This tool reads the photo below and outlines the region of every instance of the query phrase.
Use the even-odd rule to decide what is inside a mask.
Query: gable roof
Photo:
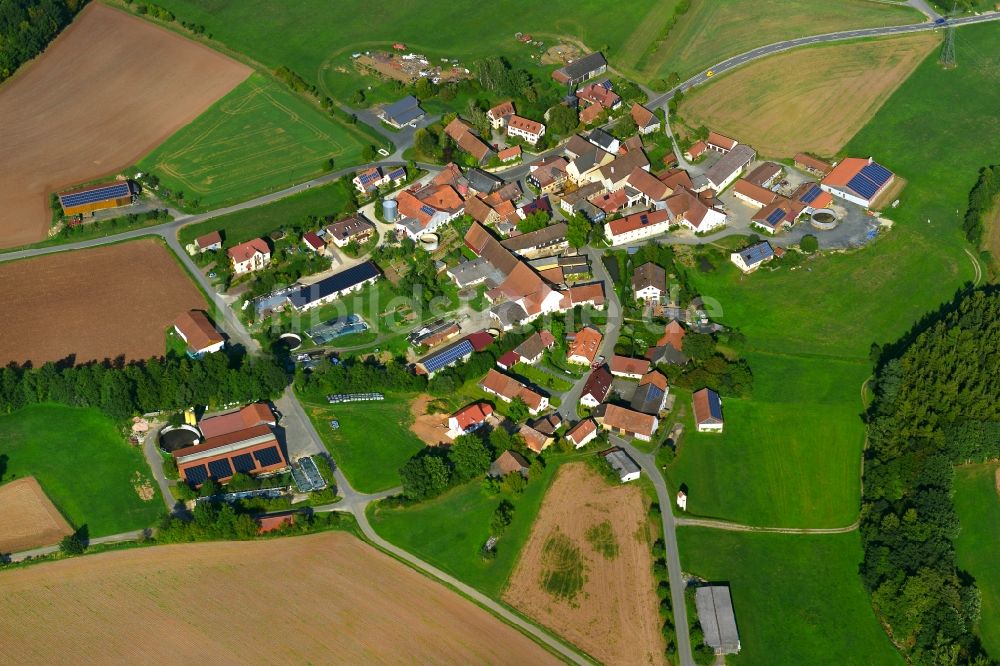
[[[522,149],[520,145],[516,145],[500,150],[498,153],[498,158],[502,161],[507,161],[515,158],[521,156],[522,152]]]
[[[613,381],[613,376],[606,365],[601,365],[590,373],[581,391],[581,397],[589,395],[598,402],[603,402],[607,397]]]
[[[506,450],[493,463],[490,470],[502,476],[512,473],[525,471],[529,469],[529,465],[527,460],[517,452],[510,450]]]
[[[632,285],[634,292],[649,287],[655,287],[661,291],[665,291],[666,285],[666,276],[665,269],[658,265],[652,262],[648,262],[638,267],[634,272],[632,279]]]
[[[655,416],[639,412],[613,404],[608,404],[604,413],[604,426],[621,430],[626,432],[651,436],[655,430],[658,421]]]
[[[782,171],[782,167],[774,162],[764,162],[752,170],[745,178],[747,180],[752,183],[763,186],[764,183],[773,178]]]
[[[645,227],[667,222],[669,219],[667,210],[648,211],[647,212],[635,213],[626,217],[613,220],[607,224],[613,235],[619,235]]]
[[[631,116],[640,129],[659,124],[659,120],[654,113],[644,106],[635,102],[631,108]]]
[[[744,144],[738,144],[714,164],[706,170],[705,176],[711,184],[717,185],[728,179],[733,173],[738,171],[752,161],[756,156],[756,152],[750,147]]]
[[[738,194],[751,199],[765,206],[773,202],[778,195],[774,192],[744,178],[737,180],[734,186],[734,193]]]
[[[530,409],[535,410],[540,408],[542,396],[512,377],[491,368],[479,385],[510,400],[520,397]]]
[[[352,237],[375,229],[374,225],[366,219],[359,213],[333,223],[327,226],[326,231],[330,237],[346,240]]]
[[[585,326],[576,333],[574,338],[567,351],[567,357],[578,356],[585,358],[589,362],[593,362],[597,355],[603,336],[598,330],[589,326]]]
[[[508,120],[508,127],[512,127],[523,131],[529,133],[538,135],[543,131],[544,127],[542,123],[516,115],[512,115]]]
[[[502,246],[515,253],[521,251],[559,243],[565,240],[568,227],[567,222],[558,222],[534,231],[513,236],[501,242]]]
[[[708,148],[706,142],[702,140],[699,140],[692,144],[689,148],[687,152],[692,158],[692,159],[696,158],[705,152]]]
[[[808,168],[824,174],[829,173],[833,167],[827,162],[804,153],[797,153],[794,157],[794,162]]]
[[[528,448],[535,453],[539,453],[545,449],[551,442],[551,436],[541,432],[527,424],[523,424],[517,432],[524,440]]]
[[[303,240],[312,250],[319,250],[325,247],[325,244],[321,238],[314,232],[310,231],[305,233],[303,236]]]
[[[727,150],[732,150],[738,143],[737,141],[719,133],[712,131],[708,134],[707,143],[710,145],[715,145]]]
[[[720,396],[715,391],[707,388],[703,388],[695,392],[692,397],[693,403],[695,420],[697,424],[719,424],[723,423],[723,419]]]
[[[636,166],[629,175],[627,181],[628,185],[636,189],[652,201],[658,201],[662,200],[671,192],[671,188],[665,183],[651,174],[640,166]]]
[[[222,239],[220,231],[217,230],[199,237],[195,241],[197,246],[202,249],[206,248],[212,245],[221,243]]]
[[[679,352],[683,352],[683,339],[686,334],[686,332],[682,325],[676,320],[671,320],[665,327],[663,336],[657,342],[657,346],[669,345]]]
[[[383,113],[388,117],[393,119],[399,124],[404,124],[422,116],[424,113],[419,105],[419,101],[412,95],[407,96],[393,103],[383,107]]]
[[[503,118],[515,114],[515,108],[511,100],[507,100],[496,105],[490,109],[487,113],[488,116],[494,119]]]
[[[200,351],[224,341],[222,336],[212,324],[204,312],[199,310],[190,310],[178,316],[174,324],[181,332],[186,340],[189,348],[195,351]]]
[[[679,168],[675,168],[667,171],[659,176],[659,180],[673,191],[680,187],[684,187],[692,190],[694,186],[689,174],[684,170]]]
[[[250,260],[255,254],[260,253],[266,255],[270,255],[270,249],[266,241],[261,238],[255,238],[237,245],[229,249],[227,253],[230,258],[237,263],[241,263]]]
[[[617,355],[613,355],[610,363],[611,373],[634,375],[645,375],[649,370],[650,364],[649,360]]]
[[[547,330],[542,330],[531,335],[513,350],[520,358],[533,359],[543,353],[544,349],[552,347],[555,341],[551,333]]]
[[[224,414],[203,418],[197,425],[205,438],[212,438],[217,437],[262,425],[275,423],[276,418],[269,406],[263,403],[254,403],[238,410]]]
[[[451,417],[456,419],[458,425],[462,430],[466,430],[471,426],[483,423],[493,412],[493,408],[489,403],[481,402],[477,402],[466,406],[451,415]]]
[[[311,303],[360,284],[370,279],[377,278],[380,274],[378,267],[372,261],[368,260],[339,272],[312,284],[301,287],[298,291],[290,293],[287,298],[293,307],[300,308]]]
[[[601,52],[594,52],[582,57],[563,67],[556,70],[552,73],[553,78],[562,83],[566,83],[573,80],[583,77],[602,68],[607,66],[607,61]]]
[[[578,445],[582,441],[596,431],[598,426],[594,420],[590,418],[585,418],[572,427],[565,436]]]

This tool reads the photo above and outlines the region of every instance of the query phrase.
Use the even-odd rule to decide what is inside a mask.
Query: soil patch
[[[892,93],[939,43],[939,37],[931,32],[894,38],[800,49],[760,60],[723,76],[691,94],[681,105],[680,115],[692,126],[704,125],[751,145],[763,155],[788,158],[800,150],[826,156],[835,155],[874,114]]]
[[[197,116],[251,73],[251,69],[191,40],[104,5],[92,2],[43,54],[0,89],[0,160],[4,174],[0,181],[0,247],[11,247],[45,239],[50,221],[49,194],[69,186],[113,174],[136,161]]]
[[[73,529],[48,498],[34,477],[25,477],[0,486],[0,553],[12,553],[57,543],[64,537],[73,533]]]
[[[559,43],[547,49],[541,58],[541,65],[550,65],[554,64],[563,65],[577,59],[581,56],[581,49],[573,44],[563,43]]]
[[[435,446],[452,443],[446,436],[449,415],[445,413],[427,414],[427,408],[434,400],[429,394],[422,394],[415,397],[410,404],[410,409],[413,421],[409,427],[412,432],[422,441],[430,446]]]
[[[0,347],[0,364],[55,361],[74,355],[77,363],[124,356],[127,361],[165,354],[165,329],[185,310],[207,307],[201,293],[165,247],[158,241],[149,239],[71,252],[58,253],[25,260],[0,263],[0,282],[4,287],[0,302],[4,317],[3,343]]]
[[[0,573],[0,613],[7,619],[0,644],[0,662],[49,663],[73,654],[82,662],[123,662],[140,658],[153,664],[214,661],[233,663],[304,663],[308,662],[369,663],[505,663],[515,664],[556,663],[555,658],[522,634],[450,590],[345,533],[322,534],[264,541],[191,544],[118,551]]]
[[[637,486],[610,486],[584,463],[571,463],[562,467],[547,493],[530,537],[503,598],[515,607],[544,624],[606,664],[665,663],[652,567],[651,545],[648,540],[646,500]]]

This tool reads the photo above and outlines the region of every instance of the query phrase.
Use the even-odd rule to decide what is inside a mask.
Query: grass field
[[[687,527],[677,530],[684,570],[712,582],[729,582],[742,649],[740,655],[727,658],[727,663],[769,666],[811,664],[865,665],[902,664],[901,659],[878,623],[857,573],[857,565],[862,555],[859,536],[855,533],[817,536],[737,533]]]
[[[752,145],[760,154],[778,157],[790,157],[800,150],[826,156],[834,156],[870,118],[892,93],[940,42],[939,35],[928,32],[886,39],[832,44],[796,50],[760,60],[721,76],[684,99],[679,113],[690,126],[705,125]]]
[[[209,209],[244,200],[323,174],[325,161],[332,158],[336,169],[361,163],[362,146],[376,142],[367,133],[328,115],[310,102],[262,74],[255,73],[195,120],[168,139],[139,163],[140,170],[153,173],[161,179],[161,186],[184,195],[184,206],[190,210]]]
[[[694,0],[690,9],[671,31],[666,42],[653,52],[648,51],[633,65],[645,78],[652,78],[676,71],[685,79],[727,58],[760,46],[792,38],[856,28],[916,23],[926,20],[923,15],[909,8],[859,0],[841,0],[837,2],[822,0],[786,0],[766,2],[751,0]]]
[[[354,488],[362,492],[376,492],[400,485],[398,469],[411,457],[426,446],[408,427],[412,419],[409,404],[411,396],[390,395],[382,402],[358,403],[335,405],[305,403],[305,408],[334,460],[343,471]],[[340,426],[339,430],[332,430],[329,424],[330,419],[338,419]]]
[[[1000,655],[1000,570],[996,565],[997,554],[1000,550],[1000,492],[997,485],[997,464],[992,464],[958,466],[955,481],[954,503],[963,528],[955,543],[959,567],[972,575],[982,595],[982,613],[978,633],[988,653],[992,655]]]
[[[494,495],[486,492],[479,481],[471,482],[451,490],[439,497],[407,508],[393,509],[374,507],[369,509],[369,517],[375,530],[386,539],[415,554],[477,589],[495,598],[499,598],[504,589],[530,533],[545,493],[564,457],[548,455],[546,468],[540,477],[530,479],[525,490],[520,496]],[[490,533],[490,519],[502,499],[509,499],[516,507],[513,518],[498,544],[496,558],[486,562],[479,554]]]
[[[165,509],[156,486],[152,484],[152,498],[141,500],[132,482],[138,472],[141,484],[149,480],[149,471],[140,451],[129,446],[110,421],[97,410],[72,408],[58,405],[39,405],[26,408],[10,415],[0,416],[0,455],[7,456],[4,482],[33,475],[50,499],[76,530],[86,526],[89,536],[94,537],[149,527]]]
[[[342,183],[337,182],[310,189],[304,192],[267,205],[233,213],[183,227],[178,234],[182,244],[188,244],[198,237],[216,230],[221,230],[227,246],[265,235],[277,229],[305,222],[310,215],[318,216],[339,215],[351,195]]]

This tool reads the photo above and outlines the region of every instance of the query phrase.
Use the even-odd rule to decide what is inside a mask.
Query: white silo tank
[[[383,216],[386,221],[391,223],[396,221],[398,214],[397,202],[392,199],[383,199]]]

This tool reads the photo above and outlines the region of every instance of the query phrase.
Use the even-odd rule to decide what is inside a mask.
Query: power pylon
[[[957,63],[955,49],[955,27],[949,23],[945,29],[945,36],[940,55],[939,62],[944,69],[952,69],[957,67]],[[957,15],[957,2],[947,17],[949,20],[953,18]]]

